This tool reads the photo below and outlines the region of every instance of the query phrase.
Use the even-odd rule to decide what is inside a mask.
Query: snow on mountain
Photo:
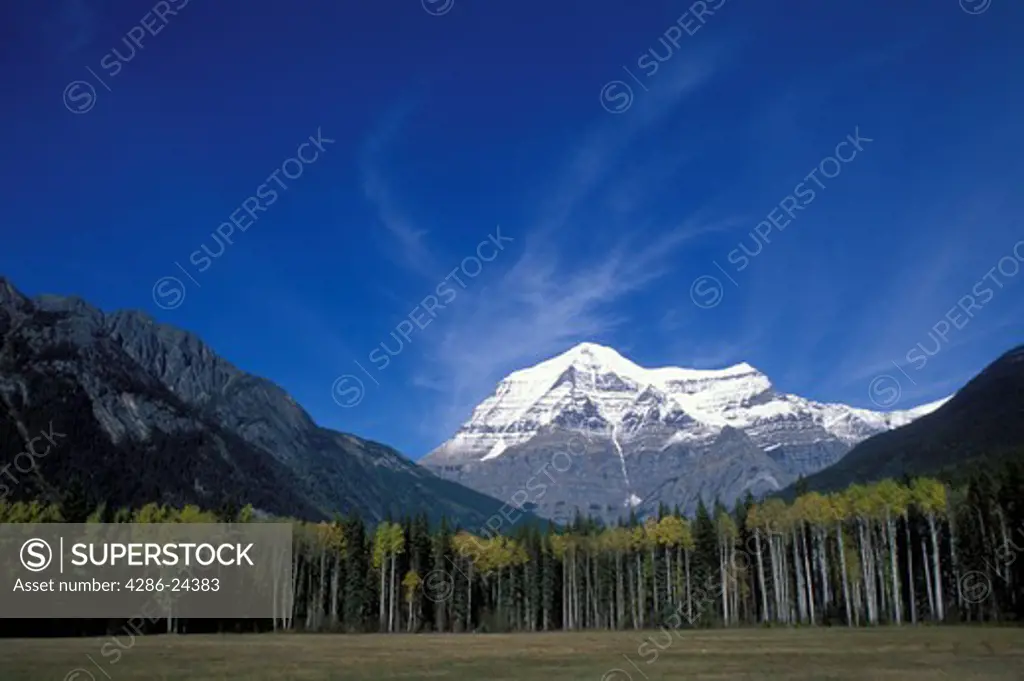
[[[878,412],[836,404],[823,404],[775,391],[768,377],[745,362],[716,371],[668,367],[649,369],[637,365],[610,348],[591,343],[583,343],[558,356],[512,374],[500,382],[494,394],[483,401],[453,438],[429,455],[433,461],[491,460],[537,435],[544,428],[577,415],[577,428],[613,431],[625,439],[651,424],[671,426],[663,444],[709,442],[726,426],[742,430],[766,452],[786,444],[801,444],[831,437],[851,445],[875,433],[898,427],[938,408],[946,399],[906,411]]]
[[[821,403],[776,391],[767,375],[745,363],[714,370],[641,367],[609,347],[584,342],[562,354],[507,376],[454,435],[420,462],[441,475],[501,498],[533,478],[535,463],[566,442],[570,434],[587,434],[589,462],[574,469],[575,487],[560,485],[537,501],[540,513],[563,520],[575,507],[612,518],[625,509],[657,502],[692,504],[699,498],[727,501],[745,492],[764,493],[786,486],[798,476],[816,472],[841,458],[853,445],[877,433],[896,428],[938,408],[945,399],[906,411],[878,412],[836,404]]]

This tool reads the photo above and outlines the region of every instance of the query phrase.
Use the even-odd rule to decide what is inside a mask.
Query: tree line
[[[523,525],[504,535],[476,534],[442,521],[433,527],[423,515],[369,525],[356,515],[318,523],[293,521],[292,611],[271,620],[175,620],[150,623],[152,631],[210,631],[467,632],[640,629],[656,627],[824,626],[1017,621],[1024,619],[1024,533],[1024,469],[1013,461],[998,471],[980,472],[956,487],[928,478],[854,485],[835,493],[804,492],[789,503],[775,497],[759,502],[748,497],[731,508],[701,503],[692,518],[664,506],[655,517],[635,517],[610,528],[580,515],[567,527]],[[251,507],[208,512],[189,505],[180,510],[152,503],[136,511],[83,510],[34,502],[0,503],[0,522],[257,522]],[[5,621],[1,633],[94,634],[120,627],[119,621]]]

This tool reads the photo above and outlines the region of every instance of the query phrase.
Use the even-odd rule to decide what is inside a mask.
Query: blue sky
[[[1023,337],[1024,277],[1013,249],[1022,239],[1024,116],[1023,5],[1009,0],[931,0],[836,2],[473,2],[469,0],[337,2],[43,0],[4,4],[2,170],[0,271],[26,292],[78,294],[105,309],[136,308],[197,333],[237,366],[279,382],[322,424],[386,442],[416,459],[444,440],[503,375],[587,340],[612,345],[640,364],[717,367],[746,360],[767,373],[780,389],[817,399],[900,409],[946,395]],[[795,211],[785,200],[813,181],[823,183]],[[395,329],[406,332],[402,350],[381,368],[381,342],[396,351]],[[235,215],[228,245],[210,236]],[[919,342],[932,351],[924,364],[908,355]],[[837,147],[849,134],[872,140],[852,146]],[[741,243],[754,255],[739,269]]]

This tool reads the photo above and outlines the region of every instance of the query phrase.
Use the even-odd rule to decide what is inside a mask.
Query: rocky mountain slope
[[[699,370],[671,367],[649,369],[638,366],[610,348],[586,342],[556,357],[505,377],[492,395],[483,401],[456,434],[420,462],[440,475],[503,499],[543,481],[543,492],[525,493],[540,515],[562,521],[570,519],[577,509],[613,520],[633,508],[649,512],[662,503],[692,511],[700,498],[710,502],[717,498],[728,504],[749,492],[757,496],[782,489],[801,475],[809,475],[836,462],[861,440],[908,423],[938,407],[942,401],[907,411],[880,413],[839,404],[823,404],[777,391],[767,376],[745,363],[718,370]],[[557,463],[551,458],[560,450],[572,453]]]
[[[250,503],[267,512],[317,519],[355,511],[370,519],[423,511],[435,518],[444,515],[476,528],[501,506],[501,502],[431,474],[387,446],[317,426],[295,401],[277,385],[242,371],[220,357],[194,335],[156,322],[141,312],[129,311],[106,314],[79,299],[50,296],[29,299],[0,277],[0,465],[6,473],[0,480],[0,498],[62,498],[72,486],[89,497],[88,504],[137,505],[151,501],[199,504],[207,508]],[[52,429],[51,441],[32,439]],[[18,456],[33,447],[36,454]]]
[[[963,469],[975,462],[981,463],[1002,458],[1024,456],[1024,345],[1006,353],[986,368],[938,410],[903,428],[876,436],[858,445],[835,465],[807,478],[807,488],[824,491],[841,489],[854,482],[866,482],[909,475],[933,475],[945,470]]]

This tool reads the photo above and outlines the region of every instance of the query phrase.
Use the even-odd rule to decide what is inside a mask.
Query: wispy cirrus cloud
[[[674,171],[689,153],[667,154],[651,134],[717,73],[720,52],[680,61],[625,116],[609,117],[595,105],[595,124],[569,145],[551,177],[537,179],[544,183],[539,200],[525,211],[534,218],[520,228],[495,215],[495,221],[515,241],[503,257],[466,288],[423,337],[421,363],[412,371],[411,384],[444,397],[423,413],[423,432],[438,442],[448,437],[503,375],[587,340],[605,340],[631,318],[623,303],[671,271],[682,246],[703,234],[726,228],[725,222],[709,219],[701,206],[682,206],[677,220],[651,216],[642,196],[661,164]],[[389,178],[388,158],[411,111],[408,105],[398,107],[380,121],[365,145],[360,165],[364,194],[376,210],[390,250],[409,271],[429,279],[445,272],[434,252],[441,252],[443,244],[431,244],[425,218],[407,213]]]
[[[455,398],[451,408],[457,412],[478,400],[502,374],[565,350],[570,345],[589,339],[601,339],[630,319],[618,305],[666,274],[671,267],[672,255],[684,244],[715,227],[694,222],[654,235],[640,235],[625,239],[604,254],[587,261],[569,257],[533,238],[515,264],[458,310],[433,349],[432,365],[444,377],[443,388]]]
[[[380,227],[385,230],[393,247],[387,250],[395,255],[400,264],[420,275],[429,276],[436,275],[438,264],[427,243],[429,231],[421,227],[406,213],[392,188],[386,171],[389,152],[399,136],[404,121],[411,112],[411,106],[407,101],[391,110],[379,123],[377,127],[364,144],[359,164],[364,196],[376,209]]]
[[[720,56],[716,53],[710,53],[677,65],[669,76],[645,98],[631,108],[625,116],[605,118],[585,135],[568,155],[560,174],[553,183],[545,201],[539,207],[535,228],[539,234],[563,228],[583,200],[591,196],[595,189],[617,171],[622,157],[643,134],[669,116],[683,100],[712,78],[717,69]],[[647,181],[649,177],[625,176],[619,174],[615,179],[616,203],[626,203],[618,191],[622,186],[638,188],[637,182]],[[679,164],[678,158],[670,157],[668,163]]]
[[[536,218],[524,231],[506,227],[519,241],[520,257],[496,276],[483,278],[478,287],[461,297],[442,327],[429,337],[424,363],[413,382],[447,397],[424,422],[438,441],[448,436],[504,374],[557,353],[580,341],[604,339],[631,318],[621,304],[668,273],[680,248],[700,235],[723,228],[722,224],[704,220],[696,208],[673,226],[638,229],[637,224],[649,224],[646,217],[635,213],[608,217],[590,209],[596,196],[612,185],[634,180],[618,165],[633,141],[640,140],[715,73],[711,61],[683,63],[674,75],[624,117],[606,120],[590,131],[568,152],[564,166],[535,210]],[[627,234],[595,248],[595,240],[618,232]]]

